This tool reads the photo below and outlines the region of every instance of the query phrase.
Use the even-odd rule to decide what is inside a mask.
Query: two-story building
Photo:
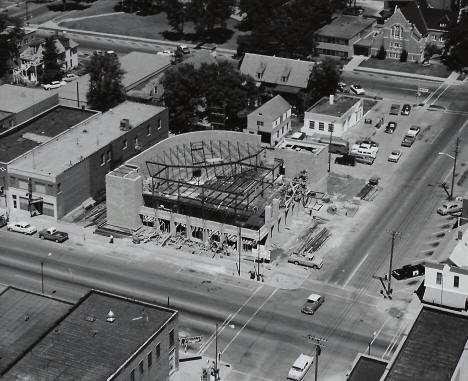
[[[373,27],[376,23],[376,20],[372,18],[365,18],[362,16],[341,15],[328,24],[319,29],[316,33],[317,47],[317,51],[320,55],[327,56],[331,56],[341,58],[349,58],[356,54],[361,55],[369,55],[370,51],[370,42],[369,37],[373,32]]]
[[[261,135],[261,143],[265,144],[269,146],[274,146],[291,128],[291,105],[283,98],[279,94],[249,114],[247,118],[247,129],[244,131],[253,134]]]

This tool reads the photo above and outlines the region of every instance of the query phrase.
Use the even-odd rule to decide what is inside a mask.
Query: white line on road
[[[343,299],[344,300],[349,302],[353,302],[356,301],[352,298],[346,296],[328,292],[329,291],[323,290],[322,289],[321,293],[326,296],[331,296]],[[377,306],[375,302],[374,304],[361,301],[358,301],[357,303],[373,307]],[[382,298],[366,294],[365,296],[371,298],[378,299],[379,302]],[[299,288],[305,290],[309,292],[311,291],[311,290],[304,287]]]
[[[220,329],[218,329],[218,334],[220,334],[224,329],[238,314],[252,298],[256,295],[258,291],[263,288],[263,284],[259,286],[239,308],[233,315],[232,313],[228,315],[222,324]],[[216,330],[202,346],[199,351],[199,354],[203,355],[211,343],[214,339],[216,334]]]
[[[241,375],[245,377],[248,377],[248,379],[256,379],[264,381],[272,381],[274,380],[263,377],[254,375],[247,373],[232,369],[231,371],[232,373],[236,373]]]
[[[343,287],[343,288],[347,287],[348,284],[354,276],[365,261],[369,255],[369,253],[367,253],[362,259],[360,262],[350,275],[346,281]]]
[[[268,297],[257,309],[236,334],[231,340],[224,348],[222,352],[223,353],[226,351],[239,335],[243,330],[257,314],[263,307],[274,295],[278,290],[276,287]]]

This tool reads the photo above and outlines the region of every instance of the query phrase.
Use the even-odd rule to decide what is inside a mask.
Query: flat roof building
[[[7,202],[9,211],[24,210],[31,212],[33,206],[34,212],[60,218],[91,198],[95,198],[105,191],[105,174],[139,152],[167,137],[168,133],[168,117],[166,108],[126,101],[118,106],[81,123],[17,158],[9,164],[9,184],[7,192]]]
[[[27,379],[42,380],[52,379],[90,381],[130,380],[134,378],[155,379],[165,380],[178,368],[178,315],[177,311],[141,301],[130,299],[100,291],[92,290],[77,303],[73,305],[27,292],[9,288],[0,295],[0,311],[10,318],[5,322],[2,318],[0,334],[8,329],[17,334],[11,348],[7,348],[9,356],[6,362],[2,354],[0,379],[5,380],[23,380]],[[13,336],[4,335],[2,345],[12,340]],[[32,335],[24,335],[28,331]]]
[[[57,94],[48,92],[44,90],[12,85],[8,84],[0,85],[0,133],[12,127],[22,123],[47,110],[55,106],[59,103]]]

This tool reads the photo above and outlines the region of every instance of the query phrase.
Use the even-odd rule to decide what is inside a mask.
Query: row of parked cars
[[[67,83],[72,81],[78,78],[78,76],[72,73],[68,73],[63,77],[61,81],[52,81],[51,83],[42,85],[45,90],[50,90],[59,88],[62,86],[66,85]]]
[[[55,241],[53,242],[61,243],[69,239],[68,234],[64,232],[58,231],[55,227],[52,227],[39,231],[38,236],[41,239]],[[8,231],[16,232],[21,233],[27,235],[34,235],[38,230],[36,227],[27,222],[11,222],[6,225]]]

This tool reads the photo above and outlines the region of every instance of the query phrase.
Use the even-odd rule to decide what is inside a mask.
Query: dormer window
[[[281,82],[286,83],[288,80],[291,72],[291,68],[289,67],[285,67],[282,72],[281,77]]]
[[[263,62],[261,62],[258,68],[256,73],[257,77],[257,79],[262,79],[266,68],[266,64]]]
[[[444,28],[448,25],[444,23],[440,23],[439,26],[442,28]]]
[[[392,37],[395,39],[401,39],[402,37],[402,29],[400,25],[394,25],[392,28]]]

